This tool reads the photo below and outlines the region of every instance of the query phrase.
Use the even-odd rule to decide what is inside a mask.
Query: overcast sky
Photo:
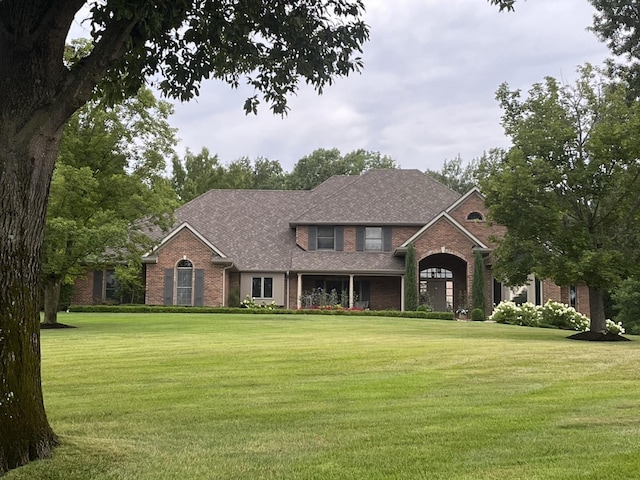
[[[499,85],[506,81],[511,87],[525,90],[548,76],[574,81],[577,66],[589,62],[599,65],[608,55],[606,48],[588,30],[594,11],[588,0],[518,0],[515,13],[501,13],[486,0],[365,0],[367,11],[365,19],[370,26],[371,40],[364,45],[365,66],[362,73],[339,79],[320,96],[304,87],[290,101],[291,112],[284,118],[275,116],[263,105],[257,116],[244,116],[243,101],[254,92],[248,88],[233,90],[222,82],[210,81],[203,83],[200,97],[186,104],[176,103],[171,123],[178,129],[181,155],[187,147],[196,153],[204,146],[226,163],[244,156],[254,159],[259,156],[279,161],[288,172],[300,158],[318,148],[338,148],[343,154],[362,148],[391,156],[402,168],[441,169],[444,160],[460,155],[465,162],[477,157],[490,148],[509,145],[500,125],[501,112],[493,96]]]

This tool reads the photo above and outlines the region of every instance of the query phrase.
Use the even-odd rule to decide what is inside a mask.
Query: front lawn
[[[50,422],[62,441],[53,458],[10,472],[5,479],[57,479],[61,480],[258,479],[528,479],[636,479],[640,470],[640,342],[591,343],[566,340],[570,332],[474,322],[294,315],[118,314],[70,314],[61,314],[60,321],[80,328],[43,331],[43,388]]]

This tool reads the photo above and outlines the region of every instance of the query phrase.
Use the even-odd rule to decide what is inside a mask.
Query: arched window
[[[472,221],[483,221],[484,219],[483,215],[479,212],[475,211],[470,213],[469,213],[467,217],[467,220]]]
[[[188,260],[184,259],[179,261],[176,267],[176,304],[184,306],[193,306],[193,264]]]

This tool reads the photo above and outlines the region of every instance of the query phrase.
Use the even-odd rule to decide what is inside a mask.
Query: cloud
[[[344,153],[361,148],[389,155],[405,168],[440,169],[444,160],[460,155],[467,161],[496,146],[508,146],[500,125],[500,111],[493,95],[504,80],[513,88],[527,90],[548,75],[570,81],[575,78],[576,67],[587,62],[600,64],[607,55],[606,49],[588,30],[594,10],[586,0],[542,0],[517,2],[516,13],[500,13],[485,0],[368,0],[365,20],[371,26],[371,40],[364,47],[365,68],[361,74],[339,79],[320,96],[304,85],[290,101],[291,113],[285,118],[273,116],[263,104],[258,116],[245,116],[242,107],[244,100],[254,92],[243,86],[236,91],[219,82],[205,82],[198,101],[177,105],[172,124],[178,128],[182,147],[198,152],[204,145],[227,162],[243,156],[253,157],[262,156],[279,161],[289,171],[297,161],[317,148],[338,148]]]

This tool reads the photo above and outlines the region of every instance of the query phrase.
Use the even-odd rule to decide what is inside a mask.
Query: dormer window
[[[483,215],[479,212],[475,211],[468,214],[467,219],[469,221],[483,221],[484,219]]]

